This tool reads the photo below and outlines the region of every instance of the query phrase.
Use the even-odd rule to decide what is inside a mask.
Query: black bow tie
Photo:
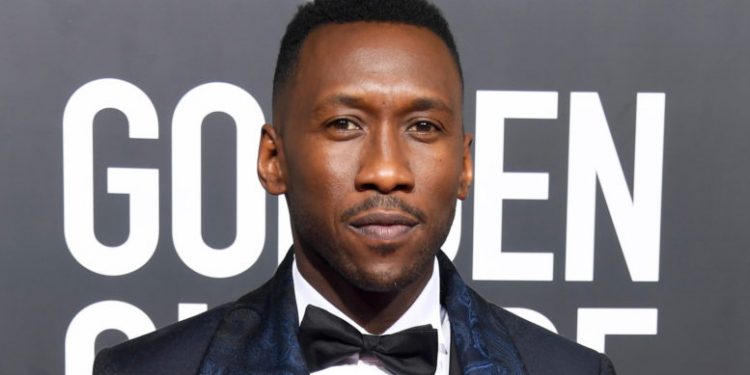
[[[330,366],[356,353],[371,354],[381,360],[386,369],[395,374],[418,374],[431,375],[435,373],[437,358],[437,330],[428,325],[419,326],[388,335],[374,335],[362,334],[345,321],[315,306],[308,305],[300,326],[299,337],[302,350],[311,373]]]

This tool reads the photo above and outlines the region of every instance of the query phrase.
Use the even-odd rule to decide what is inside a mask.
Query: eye
[[[327,124],[328,127],[334,130],[341,131],[352,131],[361,129],[361,127],[351,120],[346,118],[339,118],[332,121]]]
[[[407,129],[407,131],[419,133],[430,133],[435,132],[441,130],[438,126],[430,121],[420,120],[410,125]]]

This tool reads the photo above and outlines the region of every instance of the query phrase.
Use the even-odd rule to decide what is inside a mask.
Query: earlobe
[[[470,187],[473,181],[473,160],[471,156],[471,146],[473,142],[473,134],[469,133],[464,134],[463,149],[463,161],[462,170],[459,183],[458,199],[465,200],[468,196]]]
[[[272,195],[279,195],[286,192],[286,180],[283,166],[284,164],[284,157],[283,150],[281,146],[281,140],[273,126],[269,124],[265,124],[262,128],[258,153],[257,172],[261,184],[268,193]]]

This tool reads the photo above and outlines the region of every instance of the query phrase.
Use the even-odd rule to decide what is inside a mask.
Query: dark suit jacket
[[[123,374],[192,374],[209,375],[270,374],[308,374],[297,339],[298,321],[291,274],[292,258],[289,254],[271,280],[238,300],[212,309],[202,314],[102,351],[97,355],[94,367],[94,375]],[[464,283],[447,257],[440,252],[438,256],[441,275],[441,298],[450,320],[455,360],[464,374],[593,375],[614,374],[614,369],[607,357],[526,321],[484,300]]]

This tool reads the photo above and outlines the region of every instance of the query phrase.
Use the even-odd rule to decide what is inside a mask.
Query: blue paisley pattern
[[[199,375],[287,374],[292,375],[309,373],[302,355],[297,336],[298,330],[298,320],[291,274],[292,256],[290,251],[272,279],[260,288],[240,299],[226,316],[218,328],[200,367]],[[519,355],[506,329],[495,315],[495,308],[466,286],[447,257],[440,251],[438,258],[441,269],[441,298],[450,318],[452,334],[460,365],[465,375],[482,374],[522,375],[526,373]]]
[[[526,373],[523,363],[509,333],[495,313],[496,307],[485,301],[465,284],[451,262],[441,251],[438,256],[441,272],[441,299],[450,319],[452,336],[458,351],[458,358],[465,375],[480,374],[522,375]]]
[[[236,375],[253,374],[264,375],[279,374],[292,375],[309,373],[297,340],[298,321],[291,274],[292,256],[290,251],[272,279],[256,291],[247,295],[238,301],[235,308],[230,312],[219,327],[209,347],[200,369],[199,375]]]

